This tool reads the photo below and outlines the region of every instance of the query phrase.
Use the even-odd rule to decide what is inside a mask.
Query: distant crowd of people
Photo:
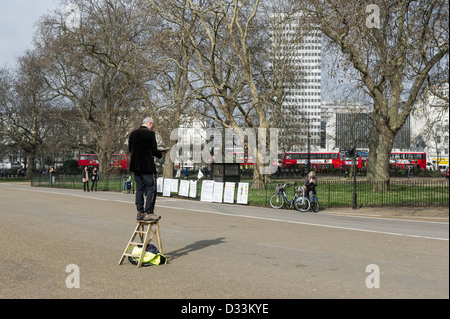
[[[1,169],[0,172],[0,176],[1,178],[5,178],[18,177],[18,178],[27,176],[26,175],[26,170],[21,168],[17,169]]]

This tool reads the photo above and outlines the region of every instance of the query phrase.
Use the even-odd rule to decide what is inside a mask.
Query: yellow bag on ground
[[[142,262],[142,265],[155,265],[166,264],[167,262],[167,258],[159,252],[155,246],[150,244],[149,244],[144,254]],[[140,255],[142,251],[142,246],[135,246],[132,251],[133,256],[134,255]],[[136,264],[139,262],[139,257],[130,257],[128,258],[131,263]]]

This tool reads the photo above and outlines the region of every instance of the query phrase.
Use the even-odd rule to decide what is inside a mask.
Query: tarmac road
[[[449,245],[448,208],[444,209],[327,210],[317,214],[222,204],[158,197],[156,213],[163,216],[160,222],[163,250],[170,263],[166,265],[138,268],[127,261],[117,265],[122,253],[135,227],[134,196],[110,192],[84,193],[78,190],[33,188],[26,185],[1,183],[0,188],[0,298],[166,298],[199,299],[208,298],[261,299],[294,298],[449,298]],[[80,274],[80,288],[67,288],[66,283],[73,273],[69,265],[76,265]],[[367,288],[366,279],[370,283],[379,282],[379,288]]]

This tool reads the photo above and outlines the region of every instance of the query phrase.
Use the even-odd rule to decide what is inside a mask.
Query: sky
[[[33,48],[32,41],[36,28],[35,24],[41,16],[52,11],[58,7],[59,0],[0,0],[0,67],[7,66],[13,68],[16,66],[16,58],[21,55],[27,50]]]

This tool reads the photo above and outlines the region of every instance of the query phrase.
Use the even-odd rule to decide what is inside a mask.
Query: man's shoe
[[[140,212],[138,212],[137,214],[137,218],[138,222],[139,220],[143,220],[145,216],[145,214]]]
[[[145,214],[145,218],[144,216],[143,221],[157,221],[162,217],[154,214],[155,213],[151,213],[149,214]]]

